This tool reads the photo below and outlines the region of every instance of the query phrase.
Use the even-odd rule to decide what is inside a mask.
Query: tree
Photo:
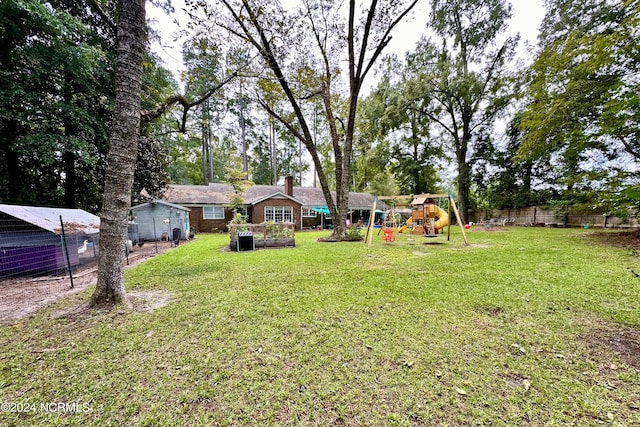
[[[430,136],[430,117],[422,112],[431,102],[429,93],[430,89],[417,75],[411,73],[415,70],[400,63],[394,58],[387,58],[384,69],[385,76],[365,102],[365,110],[364,115],[368,117],[367,126],[376,138],[386,138],[389,145],[387,158],[392,159],[391,168],[398,180],[400,191],[404,194],[417,194],[436,191],[437,163],[444,155],[442,148]]]
[[[363,81],[389,41],[391,31],[416,4],[417,0],[406,4],[394,1],[379,3],[375,0],[362,9],[363,13],[358,23],[356,17],[358,10],[355,0],[348,1],[347,20],[345,25],[339,2],[306,0],[300,9],[292,13],[273,2],[220,0],[229,19],[219,22],[239,39],[247,43],[257,51],[288,101],[295,120],[288,120],[286,116],[275,111],[264,101],[262,106],[283,124],[305,146],[313,161],[327,205],[335,222],[332,238],[343,239],[346,229],[352,153],[358,99]],[[309,109],[305,109],[302,103],[317,96],[322,100],[332,145],[335,163],[336,199],[332,197],[326,171],[310,126]],[[335,92],[339,83],[342,55],[346,55],[348,86],[348,93],[343,104]],[[206,16],[216,16],[213,11]],[[347,116],[341,120],[341,112]]]
[[[629,169],[620,166],[631,160],[637,166],[640,159],[640,101],[638,75],[640,68],[640,48],[637,42],[637,29],[640,24],[640,2],[633,0],[616,1],[594,0],[578,3],[565,0],[549,1],[539,40],[539,52],[527,75],[528,90],[526,94],[528,103],[522,115],[523,144],[518,155],[523,159],[533,159],[552,156],[562,160],[564,172],[563,183],[568,190],[590,189],[597,185],[609,186],[608,181],[618,181],[619,177],[628,173]]]
[[[523,133],[520,126],[521,114],[517,114],[507,125],[506,134],[508,141],[503,149],[498,148],[491,138],[487,136],[477,147],[473,162],[473,184],[482,204],[486,207],[502,209],[507,208],[533,206],[539,204],[546,204],[556,193],[558,189],[554,184],[558,179],[558,175],[549,158],[545,157],[534,159],[518,159],[518,153],[523,141]]]
[[[96,211],[99,207],[107,146],[107,126],[113,98],[108,89],[111,85],[112,53],[110,44],[90,26],[68,12],[37,0],[16,1],[8,0],[0,3],[0,42],[3,47],[0,53],[0,117],[0,196],[3,202],[75,207]]]
[[[127,225],[138,145],[140,136],[143,65],[145,54],[145,0],[122,0],[117,29],[117,61],[115,77],[115,92],[116,102],[111,126],[110,145],[106,170],[100,230],[100,249],[97,286],[91,298],[91,304],[128,304],[124,286],[124,267],[126,247]]]
[[[165,115],[158,118],[152,122],[146,122],[144,127],[141,127],[141,136],[139,141],[132,194],[132,202],[145,202],[150,198],[154,199],[160,198],[170,179],[169,171],[170,167],[170,151],[177,142],[177,126],[175,122]],[[142,105],[143,110],[148,110],[162,103],[165,99],[178,92],[178,86],[170,72],[158,65],[160,59],[147,52],[144,63]],[[143,192],[147,196],[140,196]]]
[[[453,151],[458,174],[457,179],[458,206],[464,222],[470,200],[471,166],[470,161],[474,145],[484,137],[483,132],[491,127],[498,113],[505,108],[511,95],[509,72],[506,65],[513,56],[518,37],[507,38],[501,45],[497,44],[498,37],[506,30],[507,22],[511,15],[511,9],[504,0],[432,0],[431,20],[433,30],[438,37],[438,41],[422,39],[417,50],[408,57],[409,66],[420,72],[420,78],[430,89],[428,93],[432,100],[430,106],[422,111],[437,125],[443,139],[447,139]]]

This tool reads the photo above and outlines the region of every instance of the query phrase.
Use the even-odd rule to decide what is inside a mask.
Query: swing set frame
[[[397,228],[397,224],[394,211],[395,206],[411,206],[411,202],[417,199],[424,199],[426,201],[430,199],[435,200],[448,199],[448,207],[447,212],[448,216],[447,233],[447,240],[450,241],[451,213],[453,212],[460,227],[465,246],[469,246],[469,244],[464,227],[462,223],[460,215],[454,200],[451,194],[419,194],[415,195],[408,195],[386,196],[374,197],[373,205],[371,212],[375,212],[378,201],[391,202],[390,207],[391,215],[394,215],[392,220],[395,225],[394,229]],[[365,243],[370,247],[372,243],[373,233],[374,219],[372,214],[369,220],[365,237]],[[386,226],[387,213],[383,221]]]

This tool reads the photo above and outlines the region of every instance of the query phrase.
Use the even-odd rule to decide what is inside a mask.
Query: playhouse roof
[[[99,232],[100,224],[100,217],[80,209],[75,209],[27,206],[0,204],[0,212],[38,227],[56,234],[62,234],[61,221],[61,216],[65,228],[65,232],[70,233],[76,233],[93,234]]]

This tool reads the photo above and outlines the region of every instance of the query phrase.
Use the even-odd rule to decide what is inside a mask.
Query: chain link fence
[[[55,218],[52,212],[45,212],[40,217],[32,216],[24,220],[0,212],[0,321],[10,321],[21,318],[58,299],[95,285],[100,247],[98,216],[65,218],[61,215]],[[126,265],[152,257],[180,244],[180,240],[189,239],[174,224],[151,218],[141,218],[128,226],[128,240],[125,252]],[[144,234],[147,229],[157,231],[159,237]],[[11,212],[16,215],[23,215],[23,212]]]
[[[74,288],[74,276],[96,264],[99,248],[99,236],[97,224],[80,224],[75,217],[66,220],[60,215],[57,222],[51,215],[42,217],[32,217],[25,220],[3,215],[0,218],[0,319],[17,318],[31,311],[34,306],[40,306],[54,300],[61,294]]]

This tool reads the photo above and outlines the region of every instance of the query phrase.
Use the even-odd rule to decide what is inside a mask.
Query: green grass
[[[613,336],[640,326],[640,281],[627,268],[638,269],[639,259],[627,250],[595,245],[585,230],[512,228],[504,232],[470,232],[471,247],[464,248],[456,231],[451,242],[403,236],[390,245],[376,235],[372,249],[361,243],[317,243],[322,233],[297,233],[297,248],[236,253],[220,251],[229,241],[225,235],[205,235],[126,272],[127,290],[134,292],[162,290],[173,295],[171,304],[151,312],[94,313],[54,319],[51,313],[89,298],[87,293],[62,302],[16,324],[0,326],[0,402],[77,402],[89,405],[90,411],[0,413],[0,425],[145,426],[258,425],[517,425],[640,425],[640,369],[629,364],[607,344]]]

